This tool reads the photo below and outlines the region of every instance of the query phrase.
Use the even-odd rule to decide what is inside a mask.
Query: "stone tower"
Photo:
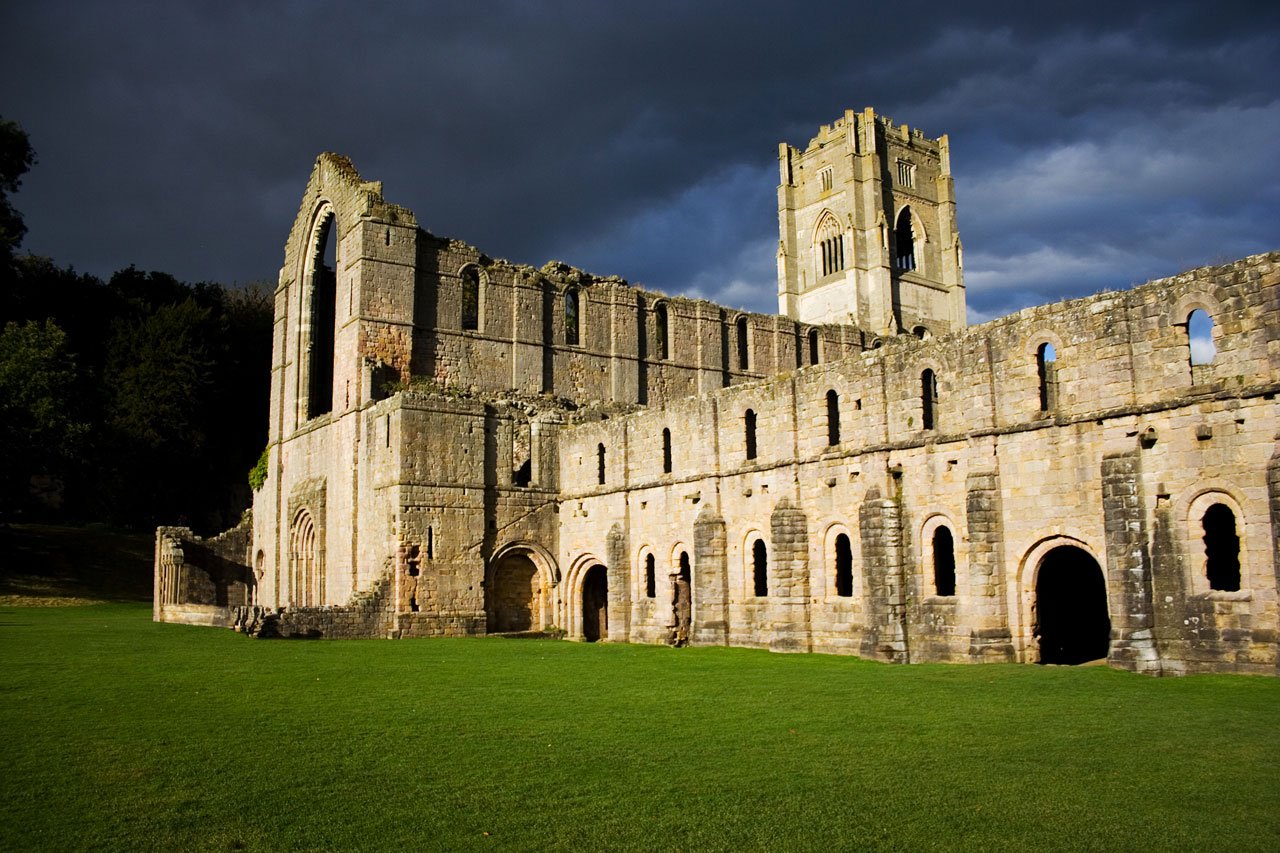
[[[965,327],[965,306],[961,245],[958,237],[947,135],[931,140],[919,130],[899,125],[867,108],[860,113],[849,110],[831,125],[824,125],[803,151],[784,143],[780,144],[778,284],[779,312],[805,323],[850,323],[877,334],[939,334]]]

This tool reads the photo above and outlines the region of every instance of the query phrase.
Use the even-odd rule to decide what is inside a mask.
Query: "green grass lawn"
[[[528,640],[256,641],[222,630],[152,624],[143,605],[0,610],[0,728],[5,744],[0,786],[0,845],[8,849],[711,849],[1280,849],[1280,680],[1235,676],[1153,679],[1097,667],[885,665],[848,658],[713,648],[683,649]]]

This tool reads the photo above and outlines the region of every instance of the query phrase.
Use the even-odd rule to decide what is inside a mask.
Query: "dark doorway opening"
[[[582,584],[582,627],[584,640],[594,642],[606,637],[608,632],[607,595],[607,573],[604,566],[596,565],[588,570]]]
[[[1059,546],[1042,557],[1037,576],[1035,594],[1035,624],[1033,630],[1039,642],[1040,663],[1073,665],[1104,658],[1108,655],[1111,626],[1108,611],[1105,582],[1100,566],[1087,552],[1075,546]]]
[[[691,571],[688,554],[681,551],[679,559],[679,570],[673,579],[673,630],[670,643],[677,646],[683,646],[688,644],[691,630],[692,598]]]

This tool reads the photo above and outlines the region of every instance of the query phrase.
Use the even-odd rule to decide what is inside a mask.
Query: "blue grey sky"
[[[387,199],[410,207],[431,231],[472,242],[490,255],[538,265],[551,258],[660,289],[762,311],[776,311],[776,149],[780,140],[803,146],[821,124],[865,105],[933,136],[950,134],[971,321],[1035,304],[1138,282],[1280,246],[1280,3],[1018,3],[510,2],[354,3],[300,2],[67,3],[50,0],[0,6],[0,114],[25,126],[40,159],[14,200],[30,228],[23,248],[101,276],[131,264],[193,280],[274,282],[305,181],[317,153],[330,149],[350,156],[366,179],[384,181]]]

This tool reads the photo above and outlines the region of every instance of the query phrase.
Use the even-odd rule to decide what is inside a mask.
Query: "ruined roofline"
[[[666,302],[692,306],[700,305],[723,311],[728,318],[743,316],[766,318],[781,318],[805,328],[847,328],[872,335],[853,323],[805,323],[776,312],[765,312],[725,305],[706,298],[668,293],[617,275],[602,275],[585,271],[561,260],[549,260],[539,268],[528,264],[488,255],[475,245],[454,237],[440,236],[420,227],[420,231],[428,238],[438,242],[443,247],[475,254],[478,259],[474,262],[487,271],[495,268],[509,270],[533,281],[546,280],[560,285],[586,288],[614,286],[622,287],[649,298],[652,304]]]
[[[334,205],[341,221],[345,208],[347,222],[342,225],[344,231],[354,226],[356,221],[365,219],[416,228],[422,236],[441,247],[475,255],[477,264],[486,269],[497,268],[508,270],[527,280],[545,279],[562,286],[592,287],[607,286],[626,287],[645,297],[654,304],[664,301],[692,307],[699,305],[724,312],[725,317],[783,318],[801,328],[850,328],[865,336],[873,334],[853,323],[803,323],[774,311],[757,311],[724,305],[705,298],[664,292],[615,274],[605,275],[588,272],[558,259],[547,260],[539,267],[489,255],[477,246],[459,238],[436,234],[420,223],[412,209],[385,201],[382,181],[365,181],[349,157],[335,152],[324,152],[317,156],[296,217],[285,245],[285,265],[278,289],[290,280],[305,252],[317,211],[326,201]],[[346,198],[347,204],[339,204],[339,196]]]
[[[1234,271],[1246,270],[1267,263],[1280,263],[1280,248],[1243,257],[1226,263],[1204,265],[1187,269],[1172,275],[1132,284],[1123,288],[1104,288],[1092,294],[1064,299],[1032,306],[973,325],[957,332],[938,336],[938,340],[974,333],[978,334],[1020,321],[1027,321],[1039,315],[1045,315],[1082,306],[1086,303],[1108,298],[1126,298],[1139,291],[1149,288],[1175,285],[1199,278],[1208,279]]]
[[[316,157],[300,201],[297,213],[284,245],[285,270],[284,277],[290,278],[290,263],[297,263],[296,250],[305,251],[304,245],[311,235],[311,229],[318,212],[326,203],[340,211],[344,229],[349,229],[360,219],[372,219],[393,224],[416,227],[418,223],[412,211],[405,207],[387,202],[383,196],[382,181],[365,181],[350,159],[335,152],[323,152]]]
[[[1094,300],[1119,298],[1126,299],[1147,289],[1169,286],[1200,278],[1210,282],[1215,276],[1244,271],[1266,263],[1280,264],[1280,249],[1245,257],[1229,263],[1196,267],[1171,276],[1155,279],[1120,290],[1104,290],[1090,296],[1076,297],[1026,308],[1014,313],[946,334],[923,340],[905,333],[883,338],[883,346],[816,364],[719,388],[705,394],[695,394],[673,400],[665,404],[645,405],[633,412],[619,413],[616,417],[624,421],[634,417],[641,418],[669,407],[695,399],[728,398],[786,380],[796,374],[820,372],[857,358],[871,363],[895,356],[905,347],[922,348],[948,346],[966,338],[988,337],[1006,326],[1022,322],[1029,323],[1040,314],[1048,318],[1058,314],[1066,314]],[[574,426],[586,422],[589,418],[578,418],[573,421]]]

